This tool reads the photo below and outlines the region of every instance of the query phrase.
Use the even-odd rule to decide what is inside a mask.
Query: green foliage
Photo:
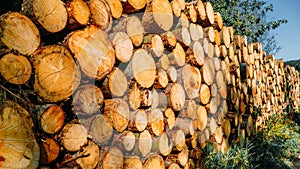
[[[285,62],[286,65],[289,65],[295,67],[295,68],[300,74],[300,59],[298,60],[293,60]]]
[[[252,139],[250,140],[254,147],[251,152],[254,154],[255,159],[255,163],[259,165],[259,168],[266,169],[271,168],[275,169],[292,168],[286,163],[294,160],[293,156],[300,153],[300,148],[298,144],[297,145],[297,140],[299,140],[299,126],[298,126],[287,118],[286,115],[273,115],[268,121],[265,129],[261,132],[256,133]]]
[[[252,153],[250,153],[252,148],[253,148],[253,145],[246,140],[233,144],[231,149],[230,149],[224,154],[220,151],[214,151],[212,144],[208,144],[206,148],[206,154],[207,152],[204,162],[205,160],[205,167],[208,169],[222,168],[231,169],[238,169],[255,168],[257,167],[253,165],[254,163],[254,158]]]
[[[247,36],[249,42],[255,42],[259,41],[263,42],[264,51],[268,53],[276,53],[281,49],[277,45],[275,35],[270,33],[270,30],[278,28],[282,24],[287,23],[287,20],[283,19],[273,20],[268,20],[267,14],[273,11],[273,4],[268,4],[262,0],[202,0],[204,1],[208,1],[212,3],[214,10],[220,12],[222,16],[224,24],[227,26],[233,26],[237,34],[243,35]]]

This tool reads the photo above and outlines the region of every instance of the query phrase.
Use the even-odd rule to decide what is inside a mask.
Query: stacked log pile
[[[29,155],[23,155],[28,163],[14,159],[23,168],[36,167],[36,158],[40,158],[38,166],[65,168],[154,168],[199,168],[203,165],[201,160],[204,149],[208,141],[213,143],[217,150],[227,151],[230,143],[251,135],[254,130],[261,127],[271,114],[277,113],[284,108],[287,98],[295,110],[299,104],[299,75],[294,68],[284,66],[283,60],[274,60],[274,56],[263,52],[261,42],[247,44],[247,37],[234,34],[233,28],[223,25],[222,16],[214,11],[210,3],[199,1],[187,3],[183,0],[174,0],[170,2],[166,0],[68,0],[64,2],[60,0],[30,0],[23,2],[21,12],[9,12],[1,16],[0,23],[0,58],[1,88],[6,100],[14,100],[30,111],[34,124],[34,132],[31,128],[31,124],[25,128],[21,138],[35,135],[36,141],[24,143],[25,147],[30,143],[31,151],[24,149]],[[10,111],[22,115],[24,111],[17,103],[3,102],[0,111],[0,128],[0,136],[12,128],[1,126],[10,124],[6,114]],[[13,162],[5,160],[13,155],[6,151],[4,155],[0,150],[0,167],[8,167]],[[36,142],[39,144],[41,154],[37,155]],[[5,142],[0,139],[0,147],[6,147]]]

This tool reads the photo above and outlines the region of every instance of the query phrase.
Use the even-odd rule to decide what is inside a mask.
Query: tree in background
[[[203,0],[203,2],[208,1],[212,3],[214,10],[220,12],[222,16],[224,24],[227,26],[233,26],[237,34],[244,35],[248,36],[248,42],[256,42],[258,41],[263,42],[263,47],[266,52],[271,54],[271,53],[275,54],[282,48],[277,45],[275,35],[270,31],[277,28],[282,24],[287,23],[287,20],[283,19],[274,20],[270,20],[267,16],[268,13],[273,11],[273,4],[268,4],[262,0]]]

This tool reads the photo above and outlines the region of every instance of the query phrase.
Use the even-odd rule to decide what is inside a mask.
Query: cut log
[[[0,72],[3,78],[10,83],[15,84],[23,84],[27,82],[30,78],[31,77],[32,69],[31,65],[29,61],[25,56],[21,55],[17,55],[12,53],[9,53],[5,55],[0,59]]]
[[[129,14],[132,13],[136,12],[144,8],[146,4],[147,1],[145,0],[123,0],[121,1],[123,8],[123,13]]]
[[[71,54],[67,49],[61,46],[54,45],[52,46],[46,46],[38,50],[34,53],[33,60],[33,66],[35,70],[35,76],[34,89],[43,100],[49,102],[54,102],[61,101],[65,99],[71,95],[76,89],[79,85],[81,77],[80,71],[78,67],[75,63]]]
[[[132,112],[131,112],[130,116],[130,120],[128,126],[128,127],[130,131],[133,131],[138,130],[136,131],[142,132],[146,127],[148,123],[148,117],[144,109],[139,109],[139,110]]]
[[[130,86],[128,92],[128,98],[129,102],[128,100],[131,109],[136,110],[140,107],[142,99],[141,101],[141,92],[139,88],[138,87],[136,82],[135,82],[131,85]]]
[[[201,76],[200,72],[198,68],[190,65],[189,64],[185,64],[187,65],[184,65],[181,71],[180,78],[182,82],[185,92],[188,98],[193,99],[198,97],[199,96],[199,92],[201,83]]]
[[[90,0],[89,5],[90,10],[91,14],[91,19],[93,23],[103,29],[110,29],[110,28],[112,24],[112,18],[109,6],[108,5],[104,0]]]
[[[202,46],[200,42],[199,41],[195,41],[193,44],[192,48],[189,48],[186,53],[187,53],[187,55],[186,62],[196,66],[202,66],[204,63],[204,51]]]
[[[100,80],[111,71],[114,65],[115,61],[115,52],[109,40],[108,41],[108,36],[106,32],[105,32],[93,25],[90,26],[82,30],[77,31],[71,34],[67,39],[67,44],[70,49],[74,55],[78,62],[81,67],[81,70],[88,76]]]
[[[176,150],[181,151],[186,147],[185,136],[184,132],[181,130],[176,130],[172,131],[172,140],[175,146]]]
[[[192,119],[188,118],[178,118],[177,116],[174,127],[175,128],[183,131],[186,136],[188,135],[189,136],[193,136],[195,132],[194,125]]]
[[[63,126],[65,121],[65,114],[61,107],[57,105],[49,105],[51,106],[46,105],[46,106],[41,108],[36,114],[39,126],[43,131],[49,134],[53,134],[58,132]]]
[[[87,131],[82,125],[78,124],[75,124],[69,123],[65,125],[61,132],[62,137],[60,138],[62,139],[61,142],[65,149],[68,151],[74,152],[79,150],[84,146],[86,145],[88,141],[87,138],[88,136]]]
[[[166,71],[168,70],[169,66],[169,59],[167,55],[165,54],[163,54],[160,59],[156,62],[156,68],[158,69],[162,69]]]
[[[210,86],[214,82],[215,76],[215,71],[214,64],[212,59],[208,57],[206,57],[204,61],[204,64],[201,69],[202,76],[203,80],[206,84]]]
[[[68,0],[66,3],[66,7],[68,14],[68,28],[71,29],[75,29],[87,24],[89,20],[90,14],[90,10],[88,6],[85,1],[81,0]]]
[[[170,108],[166,109],[166,111],[165,109],[164,114],[166,118],[168,128],[166,129],[171,129],[173,128],[175,124],[175,120],[176,120],[174,111]]]
[[[39,146],[36,141],[32,128],[33,124],[32,119],[30,115],[26,110],[16,103],[9,101],[5,101],[0,107],[0,142],[0,166],[3,168],[23,168],[28,169],[33,168],[37,168],[39,164],[40,154],[40,150]]]
[[[112,96],[118,97],[122,97],[127,91],[128,87],[128,84],[127,79],[123,72],[118,68],[116,66],[104,81],[101,88],[105,98],[112,98]]]
[[[155,108],[153,109],[151,109],[150,112],[149,119],[149,123],[151,127],[151,131],[157,136],[161,135],[161,134],[164,130],[164,118],[163,114],[159,109]]]
[[[198,23],[200,23],[204,21],[205,21],[206,17],[206,13],[204,5],[202,1],[203,0],[198,0],[196,5],[195,8],[197,10],[198,16]]]
[[[180,167],[177,163],[173,163],[167,168],[170,169],[180,169]]]
[[[102,160],[102,167],[106,169],[121,169],[123,168],[124,156],[121,150],[118,148],[114,146],[109,148],[108,152],[107,152]]]
[[[125,32],[116,32],[118,33],[114,34],[112,41],[112,46],[113,44],[116,53],[116,57],[119,61],[123,62],[127,62],[131,60],[133,53],[133,45],[130,38],[129,37]]]
[[[40,146],[40,150],[41,154],[40,160],[41,164],[45,165],[49,164],[55,160],[56,160],[60,152],[60,147],[58,143],[53,139],[49,137],[46,138],[41,140],[39,144]]]
[[[221,32],[220,31],[221,39],[221,44],[224,44],[226,47],[227,48],[231,47],[230,46],[230,41],[231,43],[230,38],[230,36],[229,27],[223,26]]]
[[[92,119],[90,129],[91,135],[94,141],[99,144],[102,145],[103,145],[107,144],[110,139],[111,138],[113,133],[113,129],[110,123],[106,120],[104,116],[100,114],[101,115],[97,115]]]
[[[207,27],[213,25],[214,23],[214,11],[212,6],[210,2],[204,2],[203,4],[205,8],[206,16],[206,20],[202,23],[200,24],[204,27]]]
[[[186,4],[185,8],[187,8],[183,11],[187,13],[188,17],[190,22],[194,23],[196,22],[198,18],[196,17],[198,16],[197,13],[196,8],[195,10],[194,4]]]
[[[193,41],[197,41],[203,38],[203,30],[201,26],[197,24],[191,23],[189,27],[189,30],[192,42]]]
[[[173,85],[171,87],[169,94],[170,104],[172,108],[174,111],[178,111],[182,110],[183,106],[184,108],[185,100],[185,93],[183,87],[178,83],[173,83]]]
[[[168,0],[152,0],[147,3],[145,12],[144,13],[142,20],[142,23],[146,32],[151,33],[161,33],[170,30],[173,25],[173,15],[172,8]]]
[[[134,53],[131,64],[132,68],[132,72],[134,77],[138,84],[139,84],[143,87],[148,88],[153,85],[154,82],[156,77],[156,68],[154,60],[144,49],[139,49]]]
[[[223,140],[223,134],[222,127],[219,126],[219,128],[218,126],[214,134],[215,141],[219,144],[221,144]]]
[[[47,32],[54,33],[58,32],[64,29],[66,26],[68,18],[68,14],[63,1],[59,0],[48,0],[50,1],[42,0],[43,1],[37,0],[32,0],[24,2],[23,1],[22,8],[22,12],[29,16],[40,24],[42,28],[46,30]]]
[[[167,73],[168,77],[171,82],[176,82],[177,80],[177,71],[175,67],[171,66],[170,66],[167,71]]]
[[[174,32],[168,31],[162,34],[161,35],[162,40],[164,45],[167,49],[172,49],[176,46],[177,40],[174,34],[172,33]]]
[[[172,142],[166,133],[163,133],[159,138],[159,144],[158,148],[160,153],[164,156],[165,156],[169,155],[172,150],[173,147],[173,143]]]
[[[91,141],[89,141],[87,146],[83,148],[82,152],[82,157],[77,159],[76,160],[77,164],[83,169],[88,169],[95,168],[97,166],[99,159],[100,155],[99,157],[100,151],[98,145]]]
[[[174,35],[175,36],[178,43],[179,43],[185,48],[189,47],[191,43],[191,38],[190,33],[188,29],[189,28],[183,27],[179,29],[177,29],[172,31]]]
[[[164,161],[162,157],[159,155],[155,154],[150,156],[149,156],[145,162],[143,166],[144,169],[165,169]]]
[[[203,130],[206,128],[207,120],[207,115],[208,117],[207,112],[205,108],[206,107],[204,107],[200,105],[197,109],[197,120],[198,130]]]
[[[162,40],[160,36],[156,34],[151,34],[144,36],[143,47],[144,49],[148,49],[149,53],[154,57],[161,57],[163,55],[164,51],[164,45]]]
[[[74,112],[78,114],[91,115],[100,112],[101,109],[103,105],[104,98],[101,89],[96,86],[91,84],[87,84],[87,85],[82,86],[77,90],[73,99]]]
[[[159,95],[157,89],[153,88],[151,92],[151,97],[152,95],[151,100],[151,108],[158,108],[160,101]]]
[[[184,65],[186,60],[186,55],[185,51],[180,43],[176,43],[176,45],[172,52],[168,55],[170,64],[178,67],[179,65],[179,67]]]
[[[129,151],[133,150],[136,144],[136,139],[134,133],[130,131],[125,131],[119,134],[115,134],[112,142],[111,145],[115,145],[115,144],[119,145],[119,146],[121,150],[129,152]]]
[[[199,95],[199,99],[201,104],[205,105],[209,103],[211,95],[209,86],[208,86],[205,84],[201,84]]]
[[[117,130],[115,131],[121,132],[125,130],[127,128],[129,120],[129,107],[127,103],[124,100],[120,99],[107,99],[105,100],[104,101],[104,114],[107,118],[109,123]]]
[[[125,157],[124,160],[123,169],[143,169],[143,165],[141,160],[140,157],[136,156],[127,156],[129,157]]]
[[[174,14],[176,17],[180,17],[182,9],[183,11],[185,7],[185,1],[183,0],[172,0],[171,5],[172,6],[172,10]]]
[[[141,133],[140,134],[138,140],[138,145],[139,151],[142,157],[144,157],[148,154],[150,153],[152,145],[152,139],[150,134],[148,130],[145,130]]]
[[[223,20],[221,14],[219,12],[215,12],[214,15],[214,22],[213,27],[218,31],[220,31],[222,29],[223,25]]]
[[[111,15],[115,18],[116,18],[116,19],[121,17],[123,10],[123,8],[120,0],[105,0],[107,3],[111,11]]]
[[[1,16],[0,27],[1,31],[0,33],[1,37],[1,41],[10,49],[16,50],[17,51],[24,55],[30,55],[39,47],[40,43],[40,35],[39,31],[32,21],[28,18],[25,16],[21,14],[16,12],[12,12]]]
[[[210,42],[213,43],[215,42],[215,31],[213,27],[211,26],[209,27],[207,27],[203,29],[204,35],[205,38],[209,39]]]

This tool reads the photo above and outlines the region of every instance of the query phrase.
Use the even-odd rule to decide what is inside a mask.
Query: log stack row
[[[23,3],[21,12],[10,12],[1,16],[0,25],[1,35],[0,52],[1,56],[0,65],[1,81],[7,82],[5,86],[1,86],[11,97],[19,100],[21,105],[29,109],[34,120],[34,132],[41,151],[39,165],[48,168],[53,167],[105,168],[199,168],[203,166],[202,159],[207,141],[214,143],[216,150],[227,151],[229,144],[251,134],[256,126],[261,127],[270,114],[276,113],[284,107],[287,95],[295,109],[299,104],[299,79],[295,69],[289,67],[285,68],[282,60],[274,60],[274,56],[263,53],[261,43],[248,44],[245,36],[234,35],[233,27],[224,27],[221,14],[214,12],[211,3],[200,1],[187,3],[183,0],[174,0],[170,2],[166,0],[69,0],[65,2],[58,0],[43,1],[39,0],[30,0]],[[7,167],[6,160],[9,155],[0,153],[0,166]],[[32,167],[36,163],[36,159],[31,159],[31,164],[23,163],[20,168]],[[31,151],[37,159],[36,148]],[[6,105],[14,108],[9,101]],[[0,114],[6,113],[2,107]]]

